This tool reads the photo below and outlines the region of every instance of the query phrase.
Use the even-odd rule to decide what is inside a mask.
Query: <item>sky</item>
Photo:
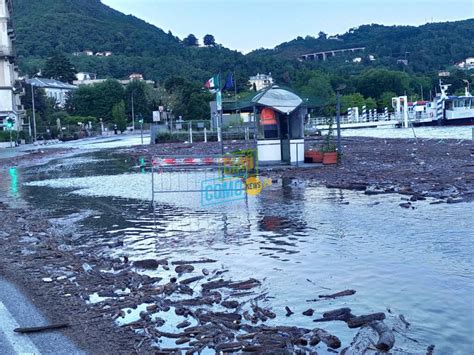
[[[213,34],[217,42],[229,48],[239,50],[245,53],[258,48],[272,48],[281,43],[289,41],[299,36],[311,35],[316,37],[321,30],[330,35],[341,34],[354,27],[364,24],[376,23],[387,25],[420,25],[429,22],[443,22],[474,18],[474,0],[318,0],[102,0],[103,3],[126,14],[131,14],[159,27],[166,32],[170,30],[179,37],[183,38],[192,33],[202,41],[204,34]]]

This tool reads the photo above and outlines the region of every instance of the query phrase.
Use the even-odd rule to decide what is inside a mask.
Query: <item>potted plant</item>
[[[316,163],[322,163],[323,161],[323,154],[321,151],[317,150],[309,150],[305,152],[305,161],[307,157],[307,159],[311,161],[309,162]]]
[[[333,142],[333,118],[331,117],[328,121],[328,130],[324,138],[324,141],[322,146],[321,151],[323,155],[323,161],[322,159],[323,164],[327,165],[332,164],[336,164],[338,160],[338,156],[336,146]]]

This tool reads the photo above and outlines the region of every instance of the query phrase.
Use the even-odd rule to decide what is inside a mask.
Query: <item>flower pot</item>
[[[337,152],[325,152],[323,155],[323,164],[328,165],[333,164],[337,164],[338,157],[337,156]]]
[[[305,160],[308,159],[310,159],[312,163],[321,163],[323,160],[323,155],[321,152],[317,151],[310,150],[305,152]]]

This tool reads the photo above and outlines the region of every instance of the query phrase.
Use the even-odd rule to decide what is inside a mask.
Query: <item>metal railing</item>
[[[346,115],[342,115],[340,120],[341,124],[359,123],[370,122],[393,121],[399,122],[401,118],[390,112],[386,117],[384,113],[378,113],[375,115],[369,115],[366,117],[359,115],[358,117],[354,116]],[[313,117],[308,120],[307,127],[328,125],[331,120],[331,118],[323,117]],[[334,126],[336,122],[336,117],[332,117],[332,121]]]

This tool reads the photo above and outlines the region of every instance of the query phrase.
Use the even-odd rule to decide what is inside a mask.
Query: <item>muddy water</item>
[[[311,187],[289,181],[280,181],[265,189],[260,196],[226,205],[201,207],[199,193],[167,193],[157,196],[157,209],[154,217],[149,207],[151,199],[150,173],[132,167],[137,164],[125,157],[94,153],[77,157],[67,162],[54,161],[42,167],[12,172],[1,177],[0,191],[18,199],[23,199],[38,207],[51,209],[51,216],[60,217],[82,211],[76,243],[92,243],[107,254],[121,256],[126,255],[133,259],[170,256],[178,259],[215,258],[233,279],[255,278],[263,280],[263,288],[272,298],[268,301],[277,314],[276,323],[314,327],[313,318],[302,316],[301,312],[312,306],[318,313],[347,305],[357,314],[382,311],[388,314],[388,323],[399,331],[396,346],[400,349],[420,353],[430,344],[436,344],[436,349],[443,354],[470,354],[473,347],[474,317],[473,231],[472,204],[432,205],[427,201],[415,202],[416,210],[399,208],[402,195],[367,196],[360,193]],[[339,322],[322,323],[324,328],[341,337],[343,344],[349,344],[355,332]],[[350,289],[358,290],[355,296],[322,302],[306,302],[320,295]],[[402,313],[411,324],[409,329],[403,329],[396,317]],[[284,308],[287,304],[296,314],[287,319]],[[123,241],[123,247],[107,247],[117,240]],[[175,175],[174,183],[184,179]],[[193,178],[203,178],[197,172]]]
[[[342,136],[347,137],[355,136],[362,137],[391,138],[403,138],[412,139],[416,137],[418,138],[439,139],[465,139],[470,140],[474,139],[474,128],[471,126],[446,126],[442,127],[416,127],[407,129],[393,128],[389,127],[353,129],[342,130]]]

